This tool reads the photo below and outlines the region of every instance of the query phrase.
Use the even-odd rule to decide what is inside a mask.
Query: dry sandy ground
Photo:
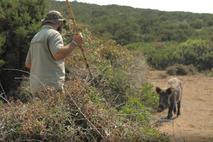
[[[162,118],[167,115],[167,109],[164,113],[156,114],[155,118],[157,121],[156,126],[160,131],[169,135],[172,142],[213,142],[213,77],[207,77],[203,75],[199,74],[200,75],[184,76],[177,76],[183,83],[183,93],[181,113],[180,117],[169,121]],[[164,88],[166,87],[167,81],[172,76],[166,76],[164,72],[160,71],[151,71],[149,74],[149,80],[154,86],[158,86]]]

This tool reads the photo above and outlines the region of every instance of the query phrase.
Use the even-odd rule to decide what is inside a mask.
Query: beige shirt
[[[48,25],[44,25],[40,31],[34,36],[31,42],[29,50],[27,56],[26,60],[26,64],[31,64],[30,77],[30,88],[32,93],[34,93],[43,90],[48,86],[48,87],[52,87],[55,89],[63,90],[63,88],[65,77],[65,69],[64,60],[60,60],[58,61],[54,60],[53,56],[52,55],[56,53],[61,48],[64,46],[62,37],[60,33],[52,28],[52,27]]]

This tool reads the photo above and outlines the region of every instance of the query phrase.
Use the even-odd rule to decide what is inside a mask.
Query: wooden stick
[[[72,20],[73,24],[72,26],[70,22],[68,23],[69,27],[69,29],[73,31],[74,34],[79,32],[78,30],[78,26],[75,19],[72,9],[71,4],[68,0],[66,0],[67,10],[69,18],[70,19]],[[82,46],[79,46],[80,49],[83,57],[84,59],[85,64],[87,69],[89,73],[90,78],[93,78],[89,65],[87,59],[85,55],[85,52]]]

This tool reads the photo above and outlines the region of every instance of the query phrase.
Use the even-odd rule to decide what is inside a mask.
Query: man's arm
[[[53,54],[54,59],[57,60],[61,60],[68,56],[77,46],[81,46],[83,42],[82,36],[81,34],[77,34],[73,36],[73,39],[71,43],[67,45],[60,48],[57,52]]]
[[[71,43],[63,47],[57,52],[54,54],[53,55],[54,59],[57,60],[61,60],[68,56],[73,50],[77,45],[76,45],[71,42]]]

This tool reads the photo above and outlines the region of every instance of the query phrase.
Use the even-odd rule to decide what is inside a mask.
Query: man
[[[30,44],[30,46],[25,63],[25,65],[29,70],[30,68],[30,88],[32,93],[35,93],[43,90],[47,87],[49,87],[54,88],[54,89],[63,91],[63,87],[65,78],[65,65],[64,60],[73,50],[75,48],[78,46],[81,46],[83,42],[81,34],[78,34],[74,35],[72,39],[73,39],[71,43],[65,46],[64,46],[62,37],[60,33],[62,29],[65,20],[60,12],[56,11],[50,11],[42,21],[42,25],[43,25],[42,29],[34,36]]]

